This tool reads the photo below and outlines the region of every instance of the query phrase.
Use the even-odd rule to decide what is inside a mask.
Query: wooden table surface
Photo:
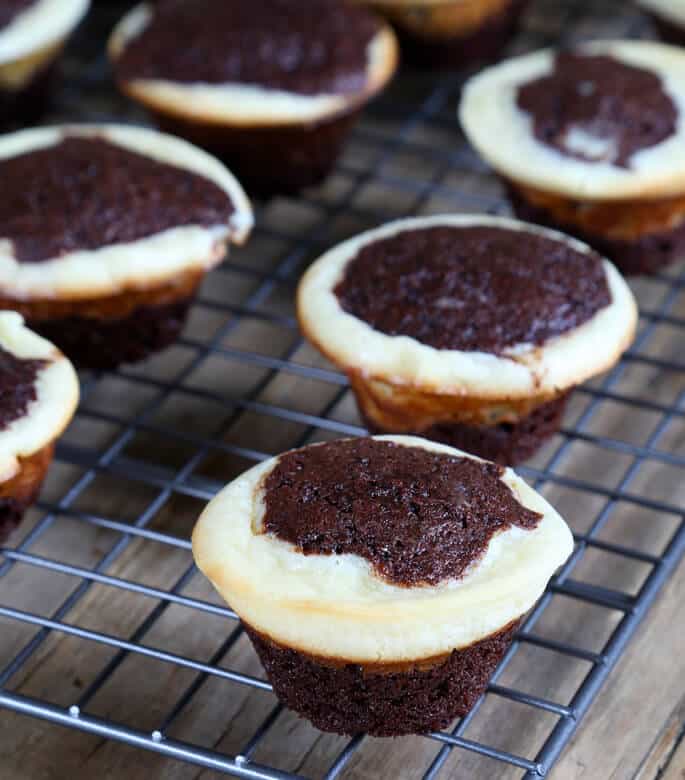
[[[269,367],[272,357],[321,368],[331,368],[299,339],[292,325],[294,283],[300,271],[326,246],[394,215],[503,208],[496,179],[463,148],[454,119],[459,81],[447,79],[438,95],[426,77],[406,77],[396,84],[380,110],[366,116],[327,185],[298,199],[276,199],[258,208],[259,230],[229,268],[210,275],[181,343],[155,359],[113,375],[88,378],[80,413],[65,437],[38,507],[8,545],[14,548],[51,508],[59,511],[26,553],[92,570],[121,538],[112,524],[145,521],[147,529],[179,540],[169,545],[136,535],[103,570],[108,576],[219,604],[211,586],[193,570],[187,539],[201,508],[214,489],[253,463],[239,448],[271,455],[300,443],[337,435],[322,425],[308,425],[306,415],[318,415],[341,424],[359,425],[352,398],[339,384]],[[553,475],[540,487],[581,536],[602,516],[598,540],[659,556],[683,520],[685,428],[682,412],[685,372],[669,365],[683,362],[684,270],[676,267],[663,278],[632,282],[644,311],[668,313],[668,318],[644,316],[637,356],[592,387],[610,389],[608,396],[576,391],[561,434],[529,464],[539,475],[553,459]],[[678,566],[552,773],[554,778],[673,780],[684,777],[685,655],[683,644],[685,565]],[[0,672],[31,639],[42,641],[8,680],[7,689],[64,707],[83,701],[85,712],[149,731],[156,729],[197,678],[191,670],[55,631],[45,635],[24,621],[0,619]],[[262,678],[262,670],[243,636],[223,655],[220,648],[235,625],[224,618],[95,582],[60,619],[70,625],[204,661]],[[119,744],[0,710],[0,780],[208,778],[220,775]],[[168,736],[233,754],[239,752],[274,706],[272,695],[211,676],[164,729]],[[637,12],[621,0],[538,0],[529,14],[519,49],[570,33],[620,36],[642,30]],[[489,693],[464,736],[532,759],[548,737],[557,715]],[[318,732],[289,712],[282,712],[260,743],[253,760],[310,777],[322,777],[347,740]],[[503,691],[518,690],[567,705],[592,666],[586,661],[523,642],[498,682]],[[114,116],[139,119],[135,111],[104,88],[98,31],[88,28],[72,49],[59,116],[86,119]],[[599,653],[622,618],[620,612],[556,591],[533,629],[538,636]],[[439,743],[419,737],[392,741],[364,739],[342,776],[361,780],[421,777],[440,749]],[[14,564],[0,580],[0,605],[50,617],[83,580],[44,568],[36,559]],[[644,585],[652,567],[589,544],[571,574],[573,580],[635,597]],[[522,771],[463,750],[453,750],[439,777],[492,779],[520,777]],[[106,31],[121,8],[101,3],[99,26]],[[282,267],[289,260],[284,280],[263,286],[263,276]],[[122,445],[96,470],[89,468],[116,441]],[[271,415],[274,408],[301,414],[299,422]],[[677,407],[680,412],[666,419],[657,409]],[[249,303],[258,314],[234,318]],[[81,480],[81,489],[64,503],[68,489]],[[192,460],[190,473],[170,484]],[[247,359],[245,352],[266,356],[266,361]],[[412,118],[415,107],[422,106],[421,119]]]

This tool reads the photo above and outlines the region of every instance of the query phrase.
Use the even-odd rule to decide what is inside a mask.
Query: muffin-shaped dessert
[[[54,66],[68,37],[81,20],[89,7],[89,0],[0,0],[0,127],[38,116],[42,111],[49,93]]]
[[[135,7],[118,25],[111,38],[109,47],[117,82],[124,92],[149,109],[161,126],[200,144],[227,161],[250,190],[266,195],[278,192],[291,192],[321,181],[332,167],[349,130],[361,107],[384,87],[397,67],[397,44],[391,29],[366,9],[337,0],[261,0],[257,2],[223,2],[219,0],[160,0]]]
[[[79,394],[78,380],[71,364],[54,346],[25,327],[21,316],[14,312],[0,311],[0,543],[4,542],[20,521],[24,512],[36,499],[53,455],[54,443],[69,423],[77,405]]]
[[[576,385],[612,366],[633,339],[637,315],[633,295],[616,269],[585,245],[552,231],[502,218],[462,215],[400,220],[346,241],[315,262],[300,282],[297,305],[301,329],[312,344],[347,373],[363,418],[372,432],[421,434],[502,463],[514,464],[528,457],[558,429],[568,393]]]
[[[203,513],[192,537],[196,563],[241,618],[279,699],[320,729],[345,734],[393,736],[441,729],[473,707],[505,652],[523,615],[537,602],[554,572],[570,555],[573,545],[569,528],[549,504],[510,470],[424,439],[400,436],[341,440],[291,451],[252,468],[220,492]]]
[[[238,182],[217,160],[181,140],[139,127],[107,126],[66,126],[24,131],[0,137],[0,179],[4,190],[0,203],[0,308],[20,311],[32,327],[55,343],[78,365],[95,369],[110,369],[123,362],[136,361],[169,344],[178,336],[192,299],[207,270],[223,261],[229,242],[243,242],[253,225],[250,206]]]
[[[499,55],[514,33],[528,0],[359,0],[385,16],[394,25],[400,40],[403,60],[419,67],[432,68],[458,68],[477,61],[493,60]]]
[[[516,58],[482,72],[466,83],[459,114],[468,139],[506,182],[514,209],[521,218],[559,228],[580,238],[611,259],[625,273],[652,273],[682,256],[685,249],[685,130],[682,113],[685,108],[685,51],[662,44],[641,41],[596,42],[571,51],[544,51]]]
[[[685,0],[636,0],[637,5],[649,14],[655,24],[661,38],[667,42],[683,46],[685,42]]]

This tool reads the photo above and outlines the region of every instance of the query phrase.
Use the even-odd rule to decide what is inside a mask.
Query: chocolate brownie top
[[[0,179],[3,185],[3,195],[0,199],[0,239],[12,241],[15,256],[20,262],[35,263],[81,250],[92,250],[111,245],[136,241],[172,228],[191,225],[209,226],[227,225],[234,208],[229,196],[211,180],[187,170],[163,163],[108,142],[102,138],[73,136],[51,146],[0,160]]]
[[[45,366],[45,360],[23,359],[17,357],[0,346],[0,431],[7,429],[10,424],[24,416],[28,410],[29,404],[37,399],[35,383],[38,372]]]
[[[139,79],[163,79],[182,83],[247,84],[306,95],[355,93],[364,88],[367,78],[367,47],[381,27],[377,19],[364,9],[338,0],[261,0],[254,2],[242,0],[160,0],[155,4],[153,18],[141,34],[130,41],[115,65],[117,78],[124,81]]]
[[[501,479],[504,470],[495,464],[369,438],[333,442],[284,454],[263,481],[265,512],[261,530],[290,543],[305,555],[355,554],[369,561],[378,575],[396,586],[433,585],[462,576],[470,565],[484,554],[493,535],[514,526],[529,529],[536,527],[542,516],[525,508]]]
[[[343,310],[389,336],[408,336],[437,349],[487,352],[497,354],[517,344],[541,345],[546,341],[576,328],[612,302],[602,261],[598,254],[578,251],[565,243],[540,234],[488,226],[440,226],[405,231],[366,245],[351,261],[334,291]]]
[[[14,19],[17,16],[33,4],[38,0],[0,0],[0,30],[9,25]]]
[[[584,160],[608,162],[621,167],[629,167],[633,154],[663,142],[676,132],[678,110],[665,90],[660,77],[654,73],[604,55],[586,55],[563,51],[557,55],[553,72],[521,86],[517,98],[518,107],[531,116],[535,138],[568,156]]]

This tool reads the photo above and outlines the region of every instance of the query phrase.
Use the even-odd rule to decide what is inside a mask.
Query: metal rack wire
[[[0,707],[215,771],[247,778],[290,778],[304,776],[308,756],[281,760],[278,746],[269,761],[259,759],[267,740],[285,746],[290,734],[276,735],[285,716],[255,664],[234,657],[244,638],[235,614],[205,592],[197,596],[188,535],[198,508],[230,477],[273,452],[318,438],[361,434],[344,378],[309,352],[298,336],[290,299],[300,272],[318,252],[344,236],[388,218],[432,211],[507,211],[498,185],[465,145],[453,115],[462,77],[405,75],[364,117],[330,183],[295,200],[279,200],[259,206],[257,236],[246,250],[231,257],[202,290],[186,336],[166,356],[106,376],[82,376],[83,398],[74,430],[58,445],[55,477],[15,546],[0,550]],[[635,285],[642,305],[639,338],[622,363],[602,380],[577,391],[568,425],[557,439],[521,472],[540,489],[585,512],[587,522],[576,530],[576,550],[526,622],[478,706],[450,731],[419,738],[431,747],[416,774],[428,780],[453,772],[458,749],[508,765],[529,779],[546,775],[583,717],[657,593],[685,552],[684,508],[649,489],[653,468],[682,470],[685,460],[670,432],[685,420],[685,364],[673,344],[685,336],[685,277],[676,270]],[[134,110],[113,94],[102,54],[103,41],[123,4],[98,7],[73,45],[55,117],[81,120],[138,119]],[[524,50],[588,35],[638,36],[650,32],[644,20],[622,2],[539,0],[514,48]],[[194,733],[187,717],[205,688],[214,680],[264,693],[257,717],[240,716],[249,726],[231,751]],[[124,688],[134,663],[183,673],[164,712],[153,709],[151,729],[119,707],[117,718],[96,705],[114,679]],[[51,695],[38,696],[24,690],[26,671],[58,638],[69,638],[80,661],[97,652],[103,657],[74,694],[67,683]],[[537,744],[497,746],[475,724],[483,707],[500,708],[507,702],[524,707],[529,718],[545,716],[536,726]],[[372,743],[362,737],[327,742],[318,765],[329,780],[348,772],[361,753],[397,751],[397,743]],[[612,618],[596,647],[564,634],[546,615],[559,609],[568,615],[571,601]],[[211,635],[221,643],[203,657],[156,633],[173,610],[183,610],[188,633],[206,631],[203,621],[213,619]],[[554,658],[555,681],[540,695],[520,687],[508,672],[528,650]],[[111,633],[94,619],[90,600],[98,596],[136,605],[133,631]],[[175,563],[163,585],[127,573],[132,560],[158,555]],[[642,534],[606,532],[631,518],[631,511],[650,516],[662,529],[650,545]],[[56,595],[47,612],[22,599],[19,584],[34,576]],[[54,538],[69,531],[79,552],[55,554]],[[576,468],[590,451],[603,470],[599,482],[591,469]],[[125,705],[136,700],[132,683]],[[192,408],[190,418],[172,410]],[[175,516],[188,518],[180,528]]]

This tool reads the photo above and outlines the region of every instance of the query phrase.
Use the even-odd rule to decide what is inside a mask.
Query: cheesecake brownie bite
[[[160,0],[135,7],[119,24],[112,35],[109,48],[117,83],[124,92],[150,110],[162,127],[194,141],[227,161],[250,190],[263,195],[294,191],[322,180],[332,167],[351,126],[363,105],[383,88],[397,69],[397,44],[392,30],[368,10],[340,0],[261,0],[257,2],[223,2],[219,0]]]
[[[511,471],[441,444],[401,436],[339,440],[288,452],[254,467],[222,490],[203,512],[192,537],[195,562],[241,618],[278,697],[320,729],[345,734],[368,733],[377,736],[395,736],[443,728],[474,705],[510,644],[521,618],[536,603],[554,572],[570,555],[573,545],[570,530],[552,507]]]
[[[36,499],[53,456],[54,443],[70,422],[78,402],[79,388],[75,372],[69,361],[54,346],[25,327],[21,316],[14,312],[0,311],[0,543],[3,543],[20,522],[24,512]]]
[[[681,46],[685,45],[685,0],[636,0],[637,5],[649,15],[654,23],[660,36],[664,41]]]
[[[395,27],[400,41],[403,60],[418,67],[429,68],[459,68],[478,61],[489,61],[497,57],[515,32],[528,0],[360,0],[386,17]]]
[[[89,0],[0,0],[0,126],[6,127],[13,123],[37,117],[42,111],[49,94],[54,67],[69,36],[84,16],[89,6]]]
[[[595,42],[570,51],[542,51],[507,61],[475,76],[465,85],[460,111],[461,122],[471,143],[489,164],[504,178],[515,213],[521,218],[558,228],[582,239],[609,258],[625,273],[653,273],[684,255],[685,239],[685,53],[683,49],[646,41]]]
[[[239,183],[220,162],[183,141],[148,129],[110,125],[33,129],[0,137],[0,179],[3,183],[3,196],[0,200],[0,308],[20,311],[30,326],[54,342],[79,366],[95,369],[110,369],[122,363],[139,360],[174,341],[182,328],[191,301],[206,272],[223,260],[230,242],[243,243],[252,228],[252,211]]]
[[[530,456],[559,426],[568,392],[575,386],[612,366],[633,339],[637,316],[633,295],[616,269],[584,244],[549,230],[507,219],[477,215],[460,215],[399,220],[346,241],[323,256],[305,274],[299,286],[297,304],[299,322],[307,339],[347,374],[366,425],[373,432],[417,434],[455,446],[502,463],[514,464]]]

